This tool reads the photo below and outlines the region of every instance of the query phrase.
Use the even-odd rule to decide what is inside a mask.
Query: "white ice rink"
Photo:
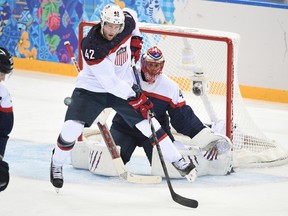
[[[52,150],[63,122],[66,107],[63,102],[63,98],[70,95],[74,87],[75,78],[31,72],[15,71],[6,84],[10,90],[13,100],[15,116],[15,125],[8,144],[5,159],[10,165],[11,180],[7,189],[0,193],[0,216],[59,216],[63,215],[72,216],[103,216],[107,215],[144,216],[254,216],[288,216],[288,165],[280,167],[256,169],[238,169],[231,176],[221,176],[199,177],[195,182],[190,184],[185,179],[171,181],[176,193],[189,198],[197,199],[200,205],[196,210],[184,207],[174,202],[171,198],[165,179],[159,185],[143,185],[128,183],[114,177],[109,178],[97,176],[87,171],[73,169],[68,160],[64,168],[65,185],[58,195],[49,181],[49,164]],[[258,126],[267,136],[288,147],[288,104],[272,103],[258,101],[244,100],[249,112]]]

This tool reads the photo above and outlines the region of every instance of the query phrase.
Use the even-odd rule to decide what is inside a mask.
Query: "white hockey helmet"
[[[124,14],[122,10],[118,5],[113,5],[109,4],[105,6],[101,12],[101,31],[103,34],[103,26],[104,26],[106,22],[114,24],[119,24],[121,25],[120,29],[118,33],[120,33],[123,31],[125,23],[125,18]]]
[[[142,55],[141,62],[141,70],[143,73],[147,82],[152,84],[153,83],[154,83],[157,78],[162,72],[164,65],[165,62],[164,57],[161,50],[157,47],[155,46],[149,49]]]

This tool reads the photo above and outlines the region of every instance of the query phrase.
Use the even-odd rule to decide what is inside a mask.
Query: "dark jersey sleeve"
[[[118,48],[130,38],[131,38],[133,30],[134,30],[136,25],[134,20],[133,17],[128,13],[126,12],[124,13],[125,17],[125,26],[122,32],[116,35],[114,39],[110,41],[104,38],[101,33],[101,23],[99,23],[92,27],[88,33],[87,36],[82,39],[81,44],[81,48],[84,59],[87,63],[88,65],[92,65],[100,63],[103,59],[111,53],[115,52]]]
[[[82,39],[81,44],[81,48],[84,60],[90,65],[95,64],[100,62],[108,55],[110,50],[109,47],[111,45],[108,40],[107,40],[100,34],[101,25],[99,22],[98,24],[92,27],[88,33],[87,36]]]
[[[147,94],[149,98],[153,104],[153,111],[155,115],[155,117],[158,121],[160,124],[162,128],[167,134],[172,141],[176,141],[175,140],[171,132],[170,122],[169,117],[167,111],[169,106],[169,102],[152,96],[153,95],[146,92],[145,91],[146,96]]]
[[[9,135],[12,130],[14,122],[14,117],[13,112],[11,107],[11,110],[8,112],[4,112],[0,110],[0,155],[4,156],[5,151],[7,142],[9,137],[8,135]]]
[[[201,121],[196,115],[192,109],[189,105],[182,105],[184,106],[174,108],[170,106],[169,105],[168,112],[169,114],[172,127],[179,133],[185,135],[190,136],[188,137],[192,138],[204,128],[205,128],[204,124]]]
[[[162,128],[167,134],[173,143],[175,140],[175,139],[173,135],[172,136],[172,132],[171,130],[169,117],[167,113],[164,114],[159,116],[156,116],[156,118],[159,122]]]

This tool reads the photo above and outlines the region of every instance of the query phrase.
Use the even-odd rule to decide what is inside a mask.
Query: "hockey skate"
[[[190,163],[186,162],[184,158],[183,157],[178,161],[174,162],[171,164],[175,167],[182,177],[186,177],[189,182],[194,182],[196,180],[197,176],[197,171],[195,166],[192,162]]]
[[[53,149],[52,154],[50,169],[50,181],[55,188],[56,188],[56,192],[58,193],[60,188],[64,187],[63,186],[63,170],[62,166],[59,167],[54,165],[53,162],[53,157],[54,151]]]

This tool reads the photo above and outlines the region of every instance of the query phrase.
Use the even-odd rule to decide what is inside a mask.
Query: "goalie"
[[[138,72],[140,79],[140,84],[145,95],[151,100],[154,105],[153,110],[157,119],[176,147],[184,157],[195,164],[198,172],[198,176],[205,175],[225,175],[230,173],[232,169],[231,142],[226,136],[215,133],[208,127],[203,124],[200,119],[196,116],[191,107],[187,105],[178,85],[164,74],[162,72],[165,62],[163,55],[160,49],[156,47],[152,47],[141,57],[141,68]],[[113,118],[110,130],[116,144],[121,147],[120,152],[122,160],[126,164],[130,159],[136,147],[143,147],[143,148],[152,168],[152,175],[163,175],[159,159],[156,152],[152,153],[157,149],[152,147],[153,139],[145,137],[136,127],[131,128],[118,113]],[[94,147],[90,154],[89,165],[90,171],[97,174],[103,174],[101,170],[101,160],[103,161],[103,153],[100,161],[99,155],[102,151]],[[173,172],[173,168],[168,166],[170,177],[180,177],[177,172]],[[176,135],[172,135],[170,125],[179,133]],[[98,168],[93,164],[96,160]],[[109,176],[109,171],[104,174]]]
[[[176,147],[185,156],[195,164],[198,171],[198,175],[225,175],[231,172],[232,166],[231,143],[228,137],[214,132],[203,124],[199,118],[195,114],[190,106],[186,104],[184,97],[177,84],[164,74],[162,72],[165,62],[164,57],[160,49],[156,47],[152,47],[141,57],[141,69],[138,71],[140,79],[140,84],[145,95],[151,100],[154,105],[153,110],[157,119]],[[121,146],[121,156],[125,164],[130,160],[132,154],[137,146],[143,148],[148,159],[152,167],[153,174],[159,174],[155,169],[157,156],[152,158],[153,146],[150,144],[154,142],[143,136],[139,130],[135,128],[131,129],[121,116],[116,114],[112,120],[111,133],[117,145]],[[177,131],[178,135],[173,135],[171,131],[170,124]],[[159,164],[159,171],[162,169]],[[181,139],[185,142],[180,142]]]

